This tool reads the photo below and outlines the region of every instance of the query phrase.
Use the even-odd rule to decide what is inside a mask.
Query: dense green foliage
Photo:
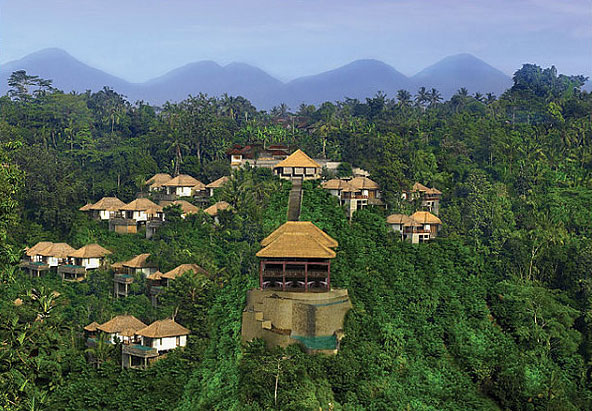
[[[286,409],[591,409],[590,373],[592,343],[592,95],[579,91],[583,78],[558,75],[555,70],[526,65],[514,75],[514,86],[500,97],[470,95],[463,89],[444,103],[436,91],[419,90],[415,98],[401,90],[393,101],[380,94],[363,102],[349,99],[316,107],[303,105],[293,115],[284,107],[260,113],[244,98],[198,96],[160,108],[130,103],[111,89],[78,95],[54,90],[49,82],[20,72],[11,77],[12,91],[0,101],[0,409]],[[418,181],[445,192],[440,215],[445,224],[440,238],[428,244],[413,245],[400,242],[385,223],[384,209],[360,210],[349,223],[335,199],[312,183],[305,184],[301,219],[313,221],[340,242],[333,270],[334,286],[348,288],[353,303],[338,356],[306,356],[299,347],[269,351],[258,341],[241,346],[240,325],[247,290],[257,284],[255,254],[263,237],[285,221],[289,186],[262,169],[239,169],[213,200],[228,200],[234,210],[221,213],[219,225],[202,212],[183,220],[174,217],[149,241],[142,234],[119,236],[76,210],[82,205],[108,194],[128,201],[144,188],[146,178],[157,172],[187,172],[207,183],[230,172],[224,151],[234,143],[281,142],[299,146],[312,156],[323,156],[344,162],[337,173],[350,174],[352,165],[366,168],[381,185],[390,212],[409,211],[416,205],[400,201],[400,190]],[[141,277],[133,284],[130,298],[113,299],[111,272],[97,271],[81,284],[62,284],[55,275],[29,280],[16,266],[22,248],[41,240],[65,241],[76,247],[95,241],[114,251],[113,262],[147,251],[163,272],[185,262],[201,264],[210,275],[187,274],[173,283],[156,309],[151,306]],[[173,315],[192,332],[187,346],[144,371],[120,369],[116,348],[98,345],[91,354],[101,360],[98,369],[87,363],[82,326],[128,312],[147,322]]]

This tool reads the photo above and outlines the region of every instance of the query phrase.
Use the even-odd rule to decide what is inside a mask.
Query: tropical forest
[[[364,100],[352,99],[261,111],[241,96],[198,94],[160,106],[134,101],[108,87],[96,92],[70,93],[53,88],[52,81],[24,71],[15,71],[8,80],[9,92],[0,98],[0,410],[26,410],[592,410],[592,94],[581,89],[587,78],[560,74],[555,68],[525,64],[513,74],[513,85],[501,95],[473,93],[462,87],[446,101],[437,89],[386,90]],[[270,168],[247,165],[231,168],[229,153],[233,147],[281,147],[301,150],[312,158],[340,163],[334,170],[324,166],[321,179],[303,181],[299,220],[311,222],[338,243],[331,268],[331,287],[347,290],[352,307],[345,317],[338,351],[332,355],[310,353],[300,344],[271,346],[258,337],[246,342],[240,335],[248,290],[260,288],[259,253],[262,240],[287,221],[292,181],[279,178]],[[66,281],[53,270],[30,276],[20,262],[38,242],[66,243],[75,249],[97,243],[110,252],[105,258],[111,265],[148,252],[150,262],[164,274],[182,264],[196,264],[204,270],[189,270],[164,287],[156,305],[151,301],[145,276],[137,275],[122,299],[114,295],[113,270],[108,264],[89,271],[83,281]],[[145,228],[125,234],[111,230],[107,221],[92,218],[79,208],[108,196],[126,203],[149,195],[148,180],[157,173],[189,175],[207,184],[226,175],[229,180],[191,214],[182,216],[180,206],[165,206],[166,220],[149,239]],[[88,342],[85,327],[126,314],[148,324],[170,317],[189,331],[186,344],[146,367],[122,367],[123,340]],[[442,192],[439,214],[442,226],[437,238],[416,244],[404,240],[387,222],[388,215],[416,213],[422,204],[402,198],[418,182]],[[363,207],[350,215],[343,204],[322,185],[322,180],[350,177],[355,169],[363,169],[380,188],[383,205]],[[202,210],[222,201],[229,205],[214,217]]]

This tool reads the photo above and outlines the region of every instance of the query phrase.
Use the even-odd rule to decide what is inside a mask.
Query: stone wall
[[[285,347],[290,344],[300,343],[310,352],[336,353],[338,342],[343,335],[343,327],[345,316],[351,308],[351,304],[347,290],[336,289],[321,293],[289,292],[253,289],[247,292],[247,305],[243,313],[242,332],[242,341],[250,341],[255,338],[261,338],[266,341],[268,347],[279,346]],[[332,341],[337,342],[333,346],[327,345],[326,341]]]

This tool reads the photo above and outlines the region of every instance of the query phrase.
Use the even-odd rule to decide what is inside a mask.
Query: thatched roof
[[[409,216],[402,214],[392,214],[387,217],[387,223],[390,224],[401,224],[405,226],[421,226],[421,224],[420,224],[414,220]]]
[[[182,326],[171,319],[166,319],[160,320],[154,322],[148,326],[136,332],[136,334],[144,337],[151,338],[160,338],[180,336],[189,334],[190,330]]]
[[[199,207],[196,206],[185,200],[175,200],[177,201],[168,202],[165,206],[163,201],[161,204],[164,208],[170,205],[179,205],[181,208],[183,216],[184,215],[197,213],[199,211]]]
[[[93,322],[84,327],[84,330],[90,332],[96,332],[99,326],[100,326],[97,322]]]
[[[418,211],[411,215],[411,218],[421,224],[442,224],[442,221],[437,217],[429,212],[425,211]]]
[[[356,177],[349,181],[350,185],[359,190],[365,189],[376,190],[380,188],[378,184],[369,178],[367,177]]]
[[[136,331],[146,327],[144,323],[135,317],[131,315],[119,315],[104,323],[98,326],[97,329],[106,333],[112,334],[113,333],[121,333],[122,331],[131,329]]]
[[[146,277],[148,280],[157,281],[162,279],[163,273],[159,271],[157,271],[151,274]]]
[[[131,268],[142,268],[155,267],[154,263],[152,263],[148,262],[148,258],[150,257],[150,253],[145,253],[136,256],[129,260],[122,263],[123,268],[124,267]]]
[[[80,258],[99,258],[111,254],[111,251],[108,250],[97,244],[89,244],[73,252],[68,255],[69,257]]]
[[[417,192],[429,194],[441,195],[443,193],[442,192],[435,188],[430,188],[418,182],[415,182],[413,186],[411,192]]]
[[[347,192],[359,191],[356,188],[351,185],[347,180],[337,179],[331,179],[321,184],[322,188],[332,190],[339,190]]]
[[[157,188],[161,187],[163,184],[171,180],[172,180],[172,176],[166,173],[158,173],[146,181],[146,184],[150,186],[150,187]]]
[[[92,205],[88,210],[98,210],[117,211],[121,209],[121,207],[125,206],[125,203],[116,197],[104,197]]]
[[[37,254],[48,257],[62,258],[66,258],[72,253],[76,251],[73,247],[65,243],[52,243],[49,247],[45,248]]]
[[[288,221],[282,225],[260,242],[264,247],[270,244],[281,235],[285,233],[291,233],[304,234],[314,239],[325,247],[334,248],[338,246],[338,242],[323,231],[311,222],[309,221]]]
[[[122,336],[127,337],[132,337],[137,334],[136,333],[136,331],[138,331],[133,328],[125,328],[125,329],[118,333]]]
[[[284,160],[278,163],[274,167],[274,169],[279,168],[289,167],[293,167],[321,168],[321,165],[319,164],[302,151],[303,150],[298,149]]]
[[[120,209],[126,211],[149,211],[162,212],[163,208],[150,200],[146,198],[139,198],[134,200],[128,204],[121,207]]]
[[[161,278],[170,279],[174,279],[182,275],[187,272],[192,271],[196,273],[208,274],[209,273],[196,264],[183,264],[161,275]]]
[[[93,203],[87,203],[87,204],[79,208],[79,211],[83,211],[84,212],[92,210]]]
[[[224,176],[206,185],[206,188],[218,188],[222,187],[225,183],[229,181],[229,177],[228,176]]]
[[[431,194],[440,195],[443,193],[437,189],[432,187],[433,188],[429,188],[426,192],[427,194]]]
[[[302,233],[283,233],[256,254],[257,257],[270,258],[317,258],[328,259],[335,258],[336,254],[333,250],[321,244],[315,237]]]
[[[50,247],[54,244],[53,243],[48,241],[41,241],[36,244],[27,250],[26,253],[27,256],[31,256],[40,255],[40,251],[41,252]]]
[[[415,182],[413,186],[411,191],[416,192],[424,192],[428,190],[429,190],[429,188],[422,184],[418,182]]]
[[[231,208],[230,204],[224,201],[220,201],[205,209],[204,212],[212,217],[218,215],[219,211],[226,210],[230,208]]]
[[[185,174],[181,174],[167,182],[162,184],[163,186],[168,187],[204,187],[199,189],[205,189],[205,185],[200,181],[191,176]]]

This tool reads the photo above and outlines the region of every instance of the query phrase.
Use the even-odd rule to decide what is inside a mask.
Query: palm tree
[[[398,104],[403,107],[407,107],[411,106],[412,101],[412,97],[411,93],[406,90],[402,89],[401,89],[397,91],[397,94]]]
[[[486,98],[485,101],[488,105],[496,101],[496,96],[492,93],[490,92],[486,94]]]
[[[463,87],[459,89],[456,94],[463,97],[467,97],[468,95],[468,89],[467,89],[464,87]]]
[[[476,92],[473,97],[476,98],[474,99],[480,102],[483,102],[484,98],[483,94],[479,92]]]
[[[442,101],[442,97],[438,90],[434,88],[432,88],[428,94],[427,97],[429,102],[429,106],[432,107],[436,105],[441,101]]]
[[[425,103],[429,101],[428,93],[425,87],[421,87],[418,91],[415,97],[415,101],[417,106],[423,108],[421,109],[425,109]]]
[[[102,364],[109,358],[115,346],[115,345],[108,341],[108,336],[102,332],[100,332],[96,339],[96,343],[94,346],[90,347],[85,350],[89,357],[91,361],[95,364],[97,368],[100,368]]]

